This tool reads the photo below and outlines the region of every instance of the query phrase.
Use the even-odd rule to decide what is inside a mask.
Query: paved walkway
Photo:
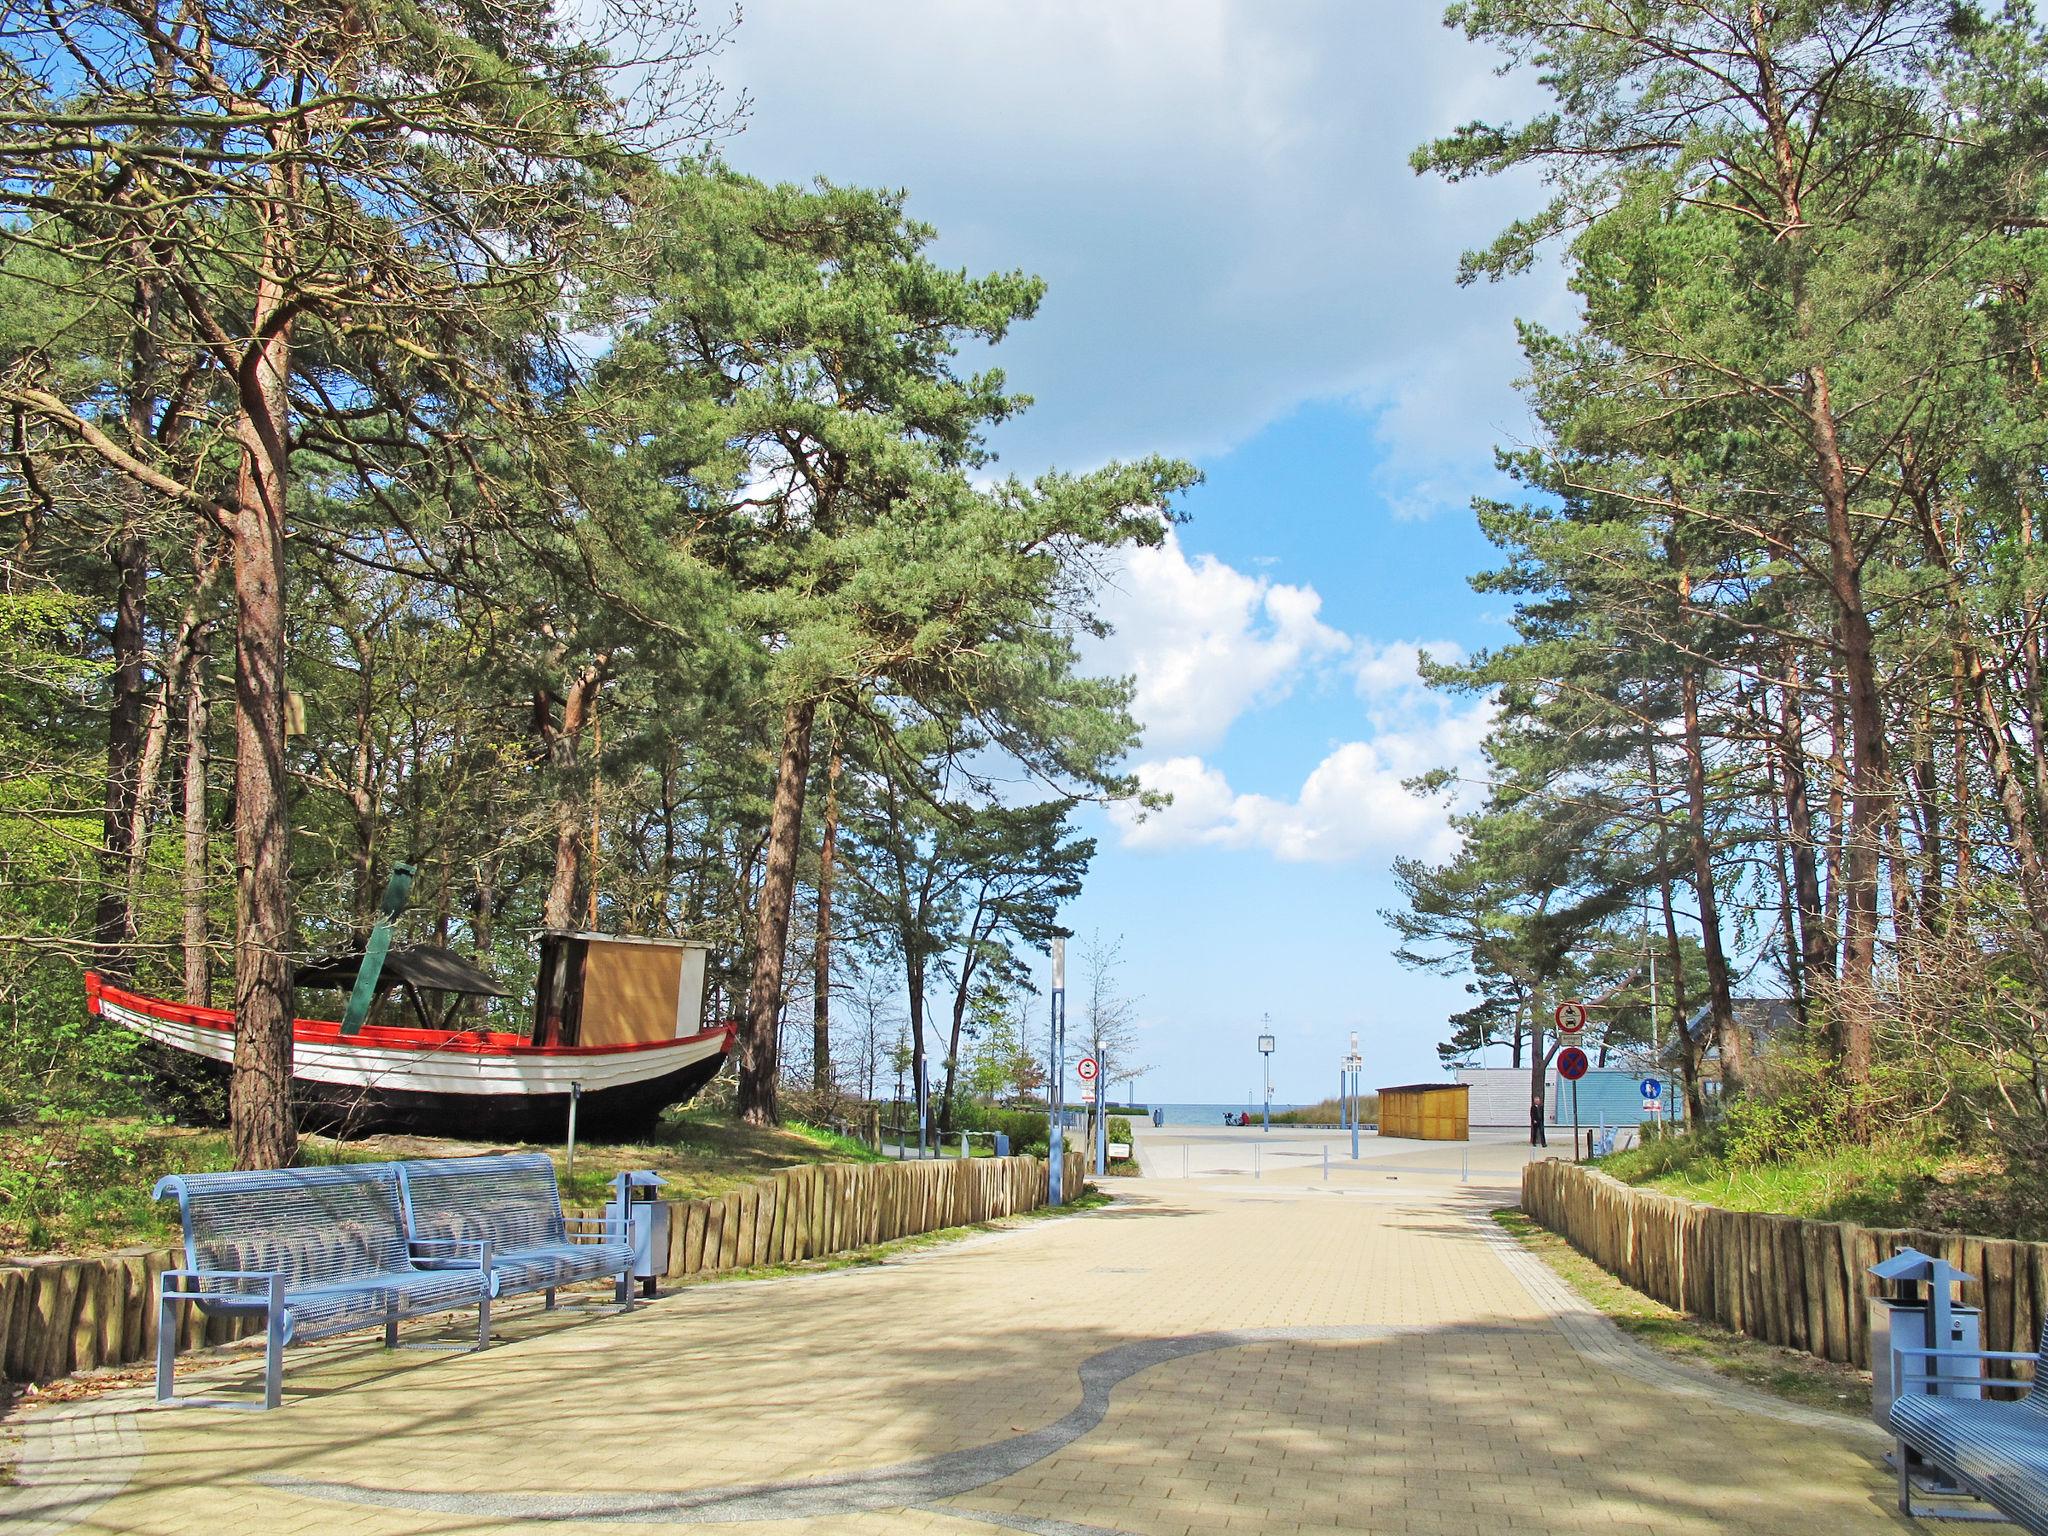
[[[1511,1182],[1519,1152],[1474,1148],[1463,1182],[1441,1148],[1416,1147],[1321,1177],[1320,1166],[1127,1183],[1117,1208],[977,1239],[883,1267],[690,1289],[622,1318],[507,1311],[498,1346],[481,1355],[397,1353],[352,1340],[292,1352],[285,1409],[266,1415],[132,1411],[132,1401],[100,1402],[85,1418],[29,1420],[21,1489],[0,1492],[0,1524],[15,1530],[287,1536],[297,1533],[497,1532],[544,1519],[565,1530],[735,1525],[745,1533],[1037,1532],[1041,1536],[1200,1536],[1239,1532],[1895,1532],[1877,1437],[1700,1377],[1677,1377],[1576,1304],[1483,1219]]]

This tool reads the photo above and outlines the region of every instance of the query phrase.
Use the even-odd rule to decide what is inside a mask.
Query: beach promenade
[[[1485,1212],[1511,1198],[1525,1148],[1368,1142],[1374,1156],[1322,1175],[1320,1134],[1148,1129],[1140,1144],[1159,1177],[1117,1182],[1113,1209],[1037,1222],[874,1267],[686,1289],[622,1317],[508,1310],[487,1353],[386,1352],[363,1339],[293,1351],[280,1412],[140,1411],[136,1393],[21,1419],[21,1486],[0,1490],[0,1524],[12,1531],[203,1536],[510,1531],[544,1519],[552,1530],[733,1528],[751,1534],[1033,1531],[1041,1536],[1398,1532],[1815,1533],[1896,1531],[1877,1431],[1675,1369],[1625,1341],[1498,1234]],[[210,1371],[247,1389],[246,1364]]]

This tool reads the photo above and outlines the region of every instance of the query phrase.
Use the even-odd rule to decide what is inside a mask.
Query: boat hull
[[[617,1047],[534,1047],[515,1036],[477,1032],[446,1033],[369,1027],[347,1038],[332,1021],[294,1021],[294,1099],[304,1128],[344,1136],[400,1131],[491,1139],[544,1140],[564,1136],[574,1098],[579,1135],[592,1139],[627,1139],[646,1133],[664,1108],[691,1098],[718,1073],[735,1034],[728,1025],[673,1040]],[[88,976],[90,1010],[223,1079],[232,1066],[234,1016],[221,1010],[195,1008],[118,989]]]

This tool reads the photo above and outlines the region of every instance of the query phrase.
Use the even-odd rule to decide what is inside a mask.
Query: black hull
[[[294,1106],[300,1130],[345,1140],[385,1133],[414,1134],[487,1141],[551,1142],[567,1138],[569,1094],[476,1095],[348,1088],[294,1080]],[[643,1140],[654,1128],[663,1109],[692,1099],[720,1071],[725,1055],[716,1054],[669,1073],[627,1085],[582,1093],[577,1106],[577,1139],[598,1142]],[[175,1066],[181,1077],[200,1072],[226,1089],[228,1065],[147,1042],[143,1053]]]

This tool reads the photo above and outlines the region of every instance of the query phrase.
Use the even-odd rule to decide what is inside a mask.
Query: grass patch
[[[1787,1401],[1857,1417],[1868,1411],[1869,1375],[1799,1352],[1745,1338],[1674,1310],[1628,1286],[1514,1207],[1493,1211],[1493,1220],[1522,1246],[1543,1260],[1569,1287],[1633,1337],[1668,1356],[1701,1366]]]
[[[1329,1098],[1316,1104],[1275,1112],[1270,1116],[1274,1125],[1308,1126],[1343,1128],[1343,1104],[1339,1099]],[[1378,1120],[1378,1094],[1368,1093],[1362,1096],[1361,1121],[1369,1126]]]
[[[1763,1162],[1730,1160],[1709,1138],[1683,1135],[1657,1139],[1598,1160],[1597,1167],[1621,1181],[1733,1210],[1775,1213],[1871,1226],[1963,1231],[1982,1236],[2039,1240],[2048,1237],[2039,1218],[2015,1208],[1999,1169],[1983,1160],[1959,1156],[1910,1139],[1840,1147]]]
[[[223,1170],[233,1161],[226,1133],[135,1121],[71,1121],[0,1130],[0,1256],[53,1252],[84,1253],[134,1245],[168,1245],[177,1235],[175,1204],[150,1199],[151,1187],[165,1174]],[[301,1139],[300,1161],[310,1165],[518,1151],[544,1151],[554,1158],[567,1204],[594,1205],[606,1198],[612,1177],[626,1169],[653,1169],[669,1180],[664,1197],[683,1200],[717,1196],[786,1167],[819,1162],[873,1162],[889,1160],[850,1138],[803,1124],[770,1129],[747,1126],[706,1108],[666,1114],[651,1139],[634,1143],[580,1143],[570,1179],[563,1145],[471,1142],[424,1136],[377,1136],[341,1142],[311,1135]]]

